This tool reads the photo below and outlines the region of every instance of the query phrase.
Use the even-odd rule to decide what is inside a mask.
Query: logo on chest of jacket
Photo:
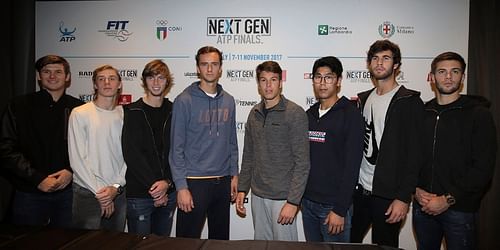
[[[309,140],[310,142],[314,142],[325,143],[326,139],[326,132],[320,131],[309,131]]]

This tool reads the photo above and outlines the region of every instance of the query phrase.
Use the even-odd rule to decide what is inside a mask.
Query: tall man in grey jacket
[[[306,113],[301,107],[285,98],[281,93],[283,84],[282,75],[282,70],[278,63],[271,61],[266,61],[256,67],[258,91],[263,101],[253,107],[249,114],[245,130],[244,148],[236,202],[236,208],[237,212],[244,215],[246,211],[243,202],[251,187],[252,190],[251,203],[254,228],[254,238],[264,240],[283,240],[294,241],[298,239],[295,218],[306,184],[310,167],[308,133],[308,121]]]

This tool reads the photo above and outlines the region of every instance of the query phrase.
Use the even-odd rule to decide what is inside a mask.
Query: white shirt
[[[358,182],[367,190],[372,191],[373,187],[373,179],[375,168],[375,164],[377,159],[380,146],[380,142],[384,131],[386,114],[391,100],[395,94],[399,89],[401,85],[398,85],[396,88],[382,95],[378,95],[375,90],[371,92],[367,100],[363,109],[363,115],[365,122],[365,144],[364,155],[362,159],[360,170],[359,178]]]
[[[73,182],[95,193],[102,188],[116,183],[125,186],[125,181],[126,165],[123,158],[121,144],[121,137],[123,122],[123,110],[122,106],[117,106],[112,110],[107,110],[97,107],[92,101],[81,106],[74,108],[69,118],[68,137],[68,146],[70,163],[73,170]]]

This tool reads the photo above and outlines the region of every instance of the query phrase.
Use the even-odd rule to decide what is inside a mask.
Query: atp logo
[[[59,41],[60,42],[73,42],[76,38],[74,34],[76,31],[76,27],[75,27],[71,30],[66,27],[64,27],[64,22],[61,21],[59,25],[59,32],[61,33],[61,37]]]

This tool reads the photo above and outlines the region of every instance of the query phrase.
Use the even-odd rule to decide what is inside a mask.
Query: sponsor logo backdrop
[[[145,64],[153,59],[161,58],[169,65],[174,77],[174,85],[168,96],[172,101],[188,84],[196,80],[195,55],[197,49],[206,45],[216,46],[224,52],[223,72],[220,82],[236,99],[240,156],[243,148],[244,125],[251,106],[259,101],[255,80],[255,67],[264,60],[278,61],[285,71],[284,95],[306,109],[315,102],[310,76],[313,61],[322,56],[335,55],[343,62],[344,70],[341,94],[350,97],[373,86],[370,80],[365,61],[368,45],[379,39],[388,39],[400,45],[402,52],[402,71],[397,80],[408,87],[421,91],[424,102],[434,96],[426,79],[432,58],[443,51],[455,51],[467,58],[469,0],[425,0],[421,1],[401,0],[378,0],[336,1],[320,0],[312,2],[295,0],[267,1],[263,0],[247,1],[239,0],[233,1],[215,0],[207,2],[188,0],[149,0],[140,2],[130,1],[98,1],[36,2],[36,57],[51,53],[66,57],[70,62],[73,75],[69,93],[88,102],[92,97],[91,76],[93,69],[102,64],[110,64],[119,69],[124,81],[123,103],[134,101],[143,95],[140,75]],[[251,215],[241,220],[232,212],[231,239],[247,239],[253,237]],[[411,224],[408,220],[402,234],[407,233],[407,241],[403,239],[402,247],[415,248],[410,228]],[[302,230],[300,213],[297,226]]]

